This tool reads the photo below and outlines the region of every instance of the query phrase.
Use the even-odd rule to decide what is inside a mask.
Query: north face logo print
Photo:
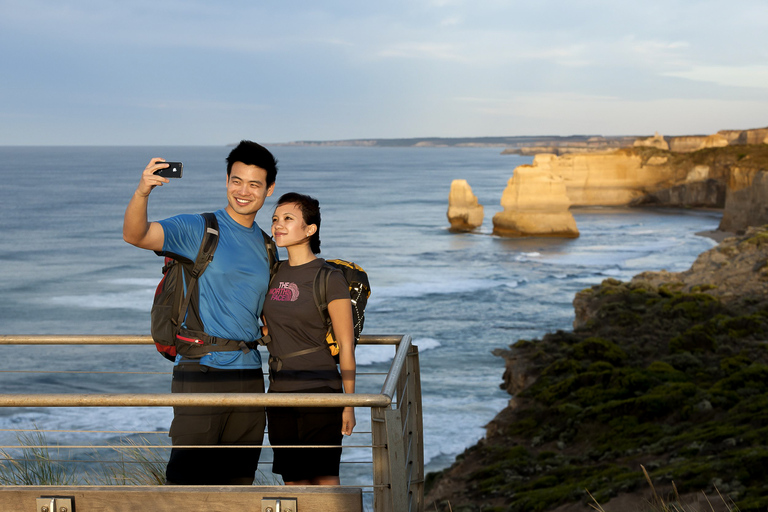
[[[296,301],[299,296],[299,290],[297,285],[293,283],[280,282],[278,287],[274,288],[269,291],[271,300],[284,302],[289,301]]]

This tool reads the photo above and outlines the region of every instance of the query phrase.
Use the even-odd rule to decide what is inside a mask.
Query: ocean
[[[322,257],[353,260],[368,271],[373,291],[366,312],[365,334],[411,334],[419,348],[422,377],[426,471],[437,471],[450,465],[458,454],[484,436],[484,427],[507,403],[509,396],[501,389],[504,360],[491,354],[494,349],[572,326],[574,294],[609,277],[625,280],[644,270],[682,271],[715,242],[694,233],[718,227],[719,212],[676,209],[582,208],[572,210],[582,236],[577,239],[504,239],[492,236],[492,218],[515,166],[530,163],[533,158],[500,154],[500,148],[380,148],[272,146],[279,163],[276,190],[256,219],[267,231],[277,197],[292,190],[318,197],[322,214]],[[0,334],[149,334],[149,311],[162,264],[157,256],[124,243],[121,232],[123,212],[146,163],[154,156],[184,162],[184,177],[152,192],[149,209],[150,220],[182,213],[211,211],[225,206],[225,158],[231,148],[212,147],[0,147],[0,264]],[[1,346],[0,385],[4,393],[60,393],[169,392],[171,366],[150,347],[44,347]],[[170,408],[19,409],[0,409],[0,445],[16,444],[14,429],[41,428],[53,430],[97,431],[102,433],[49,433],[49,439],[62,444],[119,443],[121,431],[166,431],[172,418]],[[485,208],[485,223],[476,233],[450,234],[446,213],[451,180],[466,179]],[[387,372],[391,348],[360,346],[357,353],[360,372]],[[383,378],[362,376],[357,387],[359,392],[378,392]],[[362,481],[360,468],[342,469],[342,483]],[[371,430],[367,410],[357,410],[358,430]],[[122,371],[120,375],[80,373],[33,373],[37,371]],[[349,448],[343,459],[356,460],[363,455]],[[361,444],[353,435],[348,443]]]

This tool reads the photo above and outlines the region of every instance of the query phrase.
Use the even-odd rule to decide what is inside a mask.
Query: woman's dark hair
[[[321,219],[319,201],[307,195],[301,194],[294,192],[289,192],[281,196],[278,200],[276,207],[286,204],[297,204],[302,213],[304,222],[308,225],[316,224],[316,231],[309,237],[310,248],[314,255],[321,253],[320,246],[320,238],[319,234]]]

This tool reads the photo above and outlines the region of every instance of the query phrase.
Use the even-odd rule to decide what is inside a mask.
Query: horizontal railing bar
[[[94,374],[127,375],[172,375],[172,371],[157,372],[141,371],[132,372],[126,371],[108,371],[86,370],[0,370],[0,374],[8,373],[17,374]],[[382,376],[387,374],[383,372],[356,372],[356,377],[367,376]]]
[[[91,434],[95,433],[102,434],[117,434],[140,435],[169,435],[169,430],[159,431],[124,431],[102,430],[91,430],[39,429],[20,429],[0,429],[0,432],[21,432],[44,433],[66,433]],[[370,431],[353,431],[351,435],[359,436],[360,435],[369,435],[373,433]],[[268,429],[264,431],[268,434]]]
[[[244,449],[251,448],[310,449],[335,448],[371,448],[375,445],[228,445],[224,444],[210,445],[173,445],[169,444],[165,445],[63,445],[59,444],[55,445],[28,445],[0,445],[0,449],[4,450],[42,449],[50,448],[55,449],[98,449],[125,450],[148,449],[160,449],[183,448],[195,449],[240,448]]]
[[[24,374],[28,373],[41,374],[99,374],[122,375],[171,375],[172,371],[158,372],[149,372],[145,371],[139,372],[117,371],[107,371],[85,370],[0,370],[0,374],[10,373],[13,374]]]
[[[127,345],[137,345],[154,344],[152,337],[148,335],[0,335],[0,345]],[[403,337],[399,335],[360,335],[359,345],[394,345],[399,343]]]
[[[391,403],[391,398],[382,394],[312,393],[179,393],[172,394],[0,394],[0,407],[126,407],[147,406],[151,407],[186,406],[226,406],[231,407],[244,406],[295,407],[388,407]]]
[[[11,492],[26,489],[33,487],[43,490],[51,489],[73,491],[78,491],[82,489],[99,489],[112,490],[119,488],[127,492],[140,491],[144,489],[157,489],[164,486],[143,484],[139,485],[111,486],[109,485],[90,485],[86,484],[68,485],[40,485],[36,484],[28,485],[23,485],[15,484],[13,485],[4,485],[0,487],[3,492]],[[335,489],[375,489],[388,488],[390,484],[362,484],[360,485],[337,485],[311,486],[315,489],[319,489],[328,488],[331,492]],[[198,485],[172,485],[173,491],[185,491],[188,489],[195,491],[206,488]],[[216,484],[216,488],[239,490],[243,489],[243,485],[232,485]],[[285,492],[286,487],[282,485],[273,486],[269,485],[261,485],[253,487],[260,487],[281,488],[277,494]],[[362,490],[363,493],[370,493],[371,491]]]
[[[45,462],[62,463],[90,463],[113,464],[142,464],[146,465],[157,464],[165,464],[165,461],[160,462],[145,460],[143,461],[135,460],[95,459],[56,459],[46,458]],[[41,458],[16,458],[12,459],[4,458],[0,458],[0,461],[33,462],[40,462]],[[341,461],[340,465],[369,465],[373,464],[373,460],[367,461]],[[273,465],[275,461],[269,460],[263,460],[259,459],[259,466],[268,465]]]
[[[153,344],[154,342],[150,336],[144,335],[0,335],[0,345],[70,345],[136,345]]]
[[[29,428],[27,429],[21,428],[15,429],[0,429],[0,432],[21,432],[44,433],[84,433],[115,434],[127,434],[132,435],[143,434],[141,435],[150,434],[159,434],[166,435],[170,432],[167,430],[161,431],[157,430],[151,431],[136,431],[104,430],[84,430],[62,429],[47,429]]]

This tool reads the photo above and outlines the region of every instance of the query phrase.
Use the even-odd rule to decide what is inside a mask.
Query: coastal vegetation
[[[719,493],[741,511],[765,511],[768,507],[768,339],[768,229],[755,230],[724,248],[754,254],[749,279],[762,282],[762,293],[717,295],[724,285],[716,282],[687,286],[680,282],[657,285],[641,279],[626,283],[611,279],[580,293],[582,301],[590,301],[590,314],[574,331],[558,331],[534,340],[520,340],[502,355],[508,360],[505,386],[515,398],[489,426],[486,438],[459,457],[453,467],[428,477],[429,497],[440,510],[464,511],[548,511],[571,504],[576,508],[556,510],[590,510],[589,503],[609,504],[617,496],[648,491],[644,467],[654,488],[670,493],[674,486],[683,498],[702,493],[716,498]]]
[[[87,460],[75,461],[69,460],[67,456],[61,453],[61,449],[50,443],[43,431],[36,430],[29,432],[17,432],[18,449],[0,449],[0,485],[77,485],[81,484],[94,485],[162,485],[165,481],[165,467],[167,459],[167,449],[159,450],[155,449],[150,441],[144,438],[136,440],[126,439],[111,447],[112,456],[99,455],[96,451]]]

